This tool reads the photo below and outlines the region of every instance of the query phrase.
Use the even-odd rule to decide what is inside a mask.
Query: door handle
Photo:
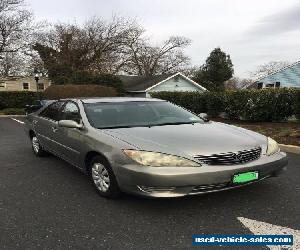
[[[58,128],[56,127],[51,127],[53,132],[54,132],[54,133],[58,131]]]

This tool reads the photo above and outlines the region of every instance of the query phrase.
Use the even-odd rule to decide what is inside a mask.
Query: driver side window
[[[62,111],[61,120],[72,120],[78,123],[82,122],[81,121],[81,117],[79,109],[77,105],[73,102],[67,102]]]
[[[39,115],[40,116],[51,120],[58,121],[59,119],[60,110],[62,107],[64,103],[65,102],[59,101],[57,101],[51,104],[42,111]]]

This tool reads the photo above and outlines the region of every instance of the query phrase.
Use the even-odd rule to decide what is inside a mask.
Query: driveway
[[[9,118],[0,118],[0,249],[192,249],[192,234],[252,234],[257,228],[264,229],[260,225],[269,225],[271,229],[265,234],[287,229],[297,233],[300,228],[300,155],[289,154],[289,164],[288,169],[283,176],[266,180],[259,183],[238,189],[206,195],[173,199],[147,199],[124,195],[118,200],[109,200],[102,198],[96,194],[87,177],[73,167],[61,160],[53,156],[42,158],[35,157],[31,151],[29,140],[23,132],[23,124]],[[268,249],[258,247],[255,249]]]

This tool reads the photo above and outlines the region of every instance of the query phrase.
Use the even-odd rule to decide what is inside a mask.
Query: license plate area
[[[253,181],[258,180],[258,172],[256,171],[250,171],[252,172],[247,172],[236,174],[233,176],[232,181],[233,184],[241,184]]]

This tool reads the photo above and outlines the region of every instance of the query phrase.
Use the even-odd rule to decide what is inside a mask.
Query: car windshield
[[[111,128],[134,127],[144,127],[181,124],[203,123],[202,119],[182,108],[165,101],[145,101],[143,102],[121,102],[117,103],[113,102],[109,103],[88,103],[84,104],[86,113],[89,121],[92,126],[100,129]]]

